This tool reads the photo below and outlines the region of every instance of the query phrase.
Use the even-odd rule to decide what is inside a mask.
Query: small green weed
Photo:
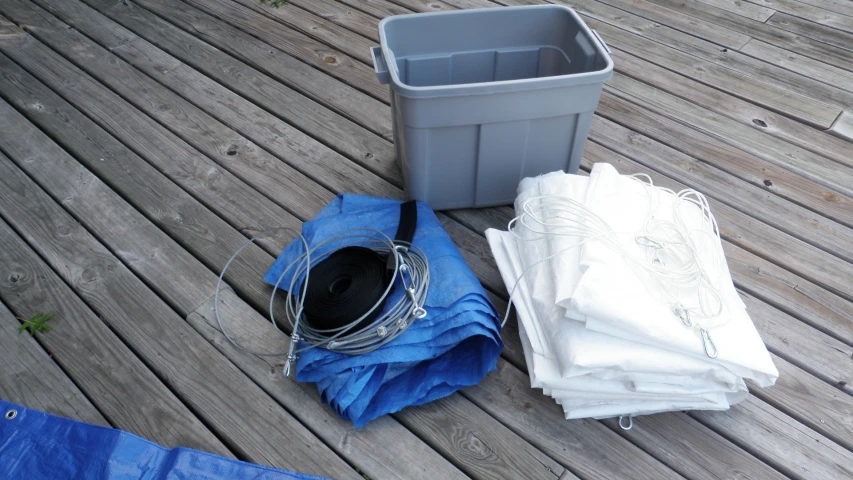
[[[54,317],[54,314],[39,313],[28,320],[18,317],[22,324],[19,328],[19,334],[27,330],[29,330],[31,336],[34,336],[36,332],[42,333],[49,331],[52,327],[46,323]]]
[[[264,4],[268,3],[272,6],[276,8],[277,8],[283,5],[287,5],[288,4],[287,0],[260,0],[260,3]]]

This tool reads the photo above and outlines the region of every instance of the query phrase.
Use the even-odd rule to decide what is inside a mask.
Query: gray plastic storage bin
[[[403,172],[408,197],[429,202],[434,209],[477,207],[513,203],[520,178],[558,170],[577,172],[593,114],[604,82],[612,75],[613,63],[603,42],[570,8],[554,5],[498,8],[396,16],[383,19],[378,26],[382,46],[372,48],[376,72],[381,83],[390,83],[397,160]]]

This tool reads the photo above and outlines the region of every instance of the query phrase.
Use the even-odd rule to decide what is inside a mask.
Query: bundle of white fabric
[[[567,419],[633,416],[667,411],[699,409],[722,410],[746,398],[745,378],[760,386],[771,386],[779,375],[731,280],[714,219],[703,196],[693,191],[674,192],[653,185],[647,176],[622,176],[608,164],[596,164],[589,177],[558,172],[522,181],[515,206],[517,215],[507,232],[490,229],[486,235],[518,315],[520,333],[533,388],[541,388],[561,405]]]

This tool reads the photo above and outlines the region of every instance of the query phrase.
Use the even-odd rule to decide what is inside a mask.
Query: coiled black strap
[[[393,275],[396,262],[393,256],[379,253],[369,248],[353,246],[338,250],[312,268],[310,274],[303,306],[306,320],[315,330],[333,330],[342,328],[368,313],[368,315],[350,331],[356,332],[370,325],[382,310],[385,302],[384,294]],[[404,245],[412,243],[417,223],[417,206],[415,201],[409,201],[400,205],[400,221],[394,240]]]

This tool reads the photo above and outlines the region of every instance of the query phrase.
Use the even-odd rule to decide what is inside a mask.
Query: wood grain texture
[[[346,4],[332,0],[289,0],[288,3],[299,7],[335,24],[340,25],[349,30],[361,36],[378,43],[379,39],[378,30],[370,26],[373,17],[361,11]]]
[[[732,478],[767,479],[782,479],[789,478],[766,464],[761,462],[731,443],[709,428],[687,416],[685,412],[670,412],[650,417],[639,417],[634,419],[635,426],[629,431],[623,431],[618,425],[618,419],[609,419],[604,422],[613,430],[630,439],[635,443],[647,446],[656,456],[688,478],[700,478],[704,477],[712,479]]]
[[[0,252],[3,268],[0,284],[0,295],[6,303],[27,317],[39,312],[55,313],[55,317],[50,322],[52,330],[39,336],[40,342],[51,351],[55,360],[93,402],[111,425],[149,439],[167,447],[187,446],[230,457],[234,456],[139,358],[110,329],[84,302],[5,222],[0,222],[0,233],[4,247]],[[91,262],[81,272],[91,279],[99,269],[107,273],[115,272],[121,263],[103,252],[92,254]],[[57,218],[57,223],[45,227],[47,231],[69,240],[87,236],[85,230],[69,217],[67,222]],[[61,265],[67,271],[83,265]],[[7,157],[0,155],[5,166],[10,163]],[[37,205],[31,205],[32,211],[38,212]]]
[[[297,196],[302,202],[289,204],[291,211],[307,216],[318,210],[331,197],[329,193],[250,142],[233,133],[216,136],[218,132],[210,130],[217,125],[201,124],[205,117],[199,118],[170,103],[157,102],[156,93],[143,89],[147,94],[142,99],[152,100],[149,108],[172,112],[171,116],[185,119],[182,123],[175,122],[172,127],[195,133],[194,140],[198,145],[203,145],[218,163],[214,162],[162,126],[152,121],[138,110],[36,41],[33,37],[22,33],[18,38],[19,44],[9,49],[10,53],[46,84],[56,89],[63,97],[136,152],[144,154],[160,170],[165,172],[172,178],[183,178],[187,181],[197,181],[203,186],[221,185],[227,190],[235,180],[229,173],[229,169],[251,182],[274,182],[281,190],[279,195]],[[272,204],[256,191],[241,196],[207,205],[221,215],[231,217],[235,212],[233,206],[237,204],[255,205],[254,222],[240,227],[259,228],[280,223],[281,208]],[[43,53],[52,61],[44,63],[34,61],[33,56],[23,54],[30,48]],[[62,81],[66,78],[78,78],[74,83]]]
[[[689,22],[679,25],[672,19],[673,14],[664,15],[661,8],[644,0],[606,0],[616,6],[637,12],[639,17],[596,1],[579,3],[566,0],[558,0],[562,2],[567,2],[584,14],[644,37],[655,40],[665,45],[713,63],[752,77],[763,85],[774,85],[791,92],[804,95],[822,103],[843,109],[853,105],[853,96],[849,91],[832,84],[825,84],[790,70],[785,66],[761,57],[755,58],[738,51],[750,38],[742,35],[734,45],[713,40],[709,35],[698,31],[706,23],[696,19],[692,22],[698,24],[691,29]],[[643,18],[643,14],[654,18],[656,23],[651,23]],[[707,24],[709,29],[714,29],[714,24]],[[698,33],[702,33],[699,38],[693,37]],[[648,6],[644,10],[637,6]],[[716,26],[720,30],[726,29]]]
[[[848,9],[846,15],[829,10],[810,4],[794,0],[749,0],[749,3],[766,7],[812,22],[839,30],[844,32],[853,33],[853,15],[853,9]]]
[[[255,37],[196,8],[179,1],[159,0],[143,0],[133,3],[137,7],[143,7],[177,27],[260,71],[264,72],[277,80],[358,123],[390,140],[391,120],[387,113],[387,105],[317,69],[280,49]],[[327,65],[333,66],[339,64],[335,56],[326,56],[322,61]],[[191,64],[193,58],[182,58]],[[163,48],[155,38],[154,43]],[[131,6],[130,11],[140,10]]]
[[[432,446],[463,468],[467,474],[477,478],[540,478],[559,479],[566,469],[535,447],[524,441],[529,447],[522,449],[513,448],[524,435],[515,433],[492,416],[458,393],[427,404],[405,409],[394,415],[402,424],[409,426],[418,425],[423,432],[428,433]],[[460,416],[469,419],[466,423],[453,422],[451,418]]]
[[[832,29],[809,22],[814,28],[806,29],[798,33],[791,32],[774,25],[774,17],[784,15],[777,12],[765,23],[760,22],[707,5],[697,0],[648,0],[663,7],[696,17],[780,47],[836,66],[840,68],[850,69],[853,64],[853,52],[843,46],[833,45],[815,38]]]
[[[798,0],[802,3],[815,6],[830,11],[843,14],[847,16],[853,17],[853,5],[851,5],[849,1],[845,0]]]
[[[805,480],[812,479],[847,478],[853,476],[853,453],[811,429],[777,409],[772,408],[760,399],[750,396],[743,402],[724,412],[690,412],[689,415],[699,420],[704,424],[732,440],[792,478]]]
[[[394,2],[387,0],[343,0],[339,3],[352,7],[377,18],[383,18],[390,15],[399,15],[413,13],[413,9],[406,8],[406,2]],[[433,2],[436,6],[436,10],[440,10],[447,6],[437,2]]]
[[[645,458],[639,454],[639,448],[629,443],[615,442],[620,437],[598,421],[589,419],[564,421],[562,410],[553,400],[530,388],[529,377],[514,366],[501,359],[498,363],[498,371],[490,373],[482,383],[464,390],[465,396],[478,405],[491,405],[491,414],[514,431],[522,435],[537,447],[566,465],[577,475],[583,478],[611,479],[616,478],[652,479],[679,478],[678,474],[649,457]]]
[[[55,362],[53,352],[47,350],[27,332],[20,334],[15,334],[21,324],[17,317],[0,301],[0,328],[4,332],[0,337],[0,349],[3,353],[0,357],[0,398],[6,401],[59,416],[97,425],[109,427],[109,423],[71,379]],[[5,269],[0,274],[6,276],[11,269],[11,264],[4,261]],[[8,227],[2,222],[2,233],[8,232]],[[39,339],[44,335],[38,333]],[[12,242],[4,242],[4,246]]]
[[[75,65],[61,58],[34,38],[27,35],[9,36],[4,39],[20,45],[9,47],[7,53],[45,83],[58,91],[69,101],[137,152],[158,155],[165,159],[180,156],[187,162],[205,162],[205,155],[250,184],[263,183],[277,188],[269,190],[275,200],[288,205],[290,211],[301,218],[310,218],[330,200],[332,195],[289,164],[281,161],[282,156],[293,163],[304,162],[319,148],[319,154],[334,155],[327,148],[276,119],[282,127],[271,134],[278,138],[277,149],[274,155],[211,116],[111,54],[104,55],[105,50],[74,29],[68,29],[65,40],[52,44],[73,55],[76,50],[68,47],[73,45],[91,54],[74,56],[94,75],[107,74],[99,78],[115,91],[128,95],[124,98],[105,88]],[[56,18],[34,5],[15,1],[6,3],[2,8],[9,13],[13,6],[16,17],[26,15],[31,22],[56,22]],[[21,54],[31,48],[53,61],[42,63],[34,61],[33,56]],[[276,214],[271,214],[259,225],[276,225]],[[157,65],[165,70],[178,66],[176,62]],[[80,78],[72,84],[63,83],[61,78]],[[264,201],[258,201],[258,214],[264,213]],[[212,170],[213,182],[220,175]],[[296,135],[292,143],[289,136],[292,132]],[[1,28],[17,29],[9,24]],[[56,39],[45,35],[44,40]],[[151,118],[163,123],[152,122]]]
[[[832,341],[832,339],[829,340]],[[775,473],[774,471],[773,473]],[[683,429],[682,428],[682,430],[683,430]],[[771,472],[772,472],[772,471],[771,470]]]
[[[186,82],[192,82],[204,91],[215,91],[215,84],[228,85],[232,90],[266,111],[268,115],[258,116],[252,120],[260,124],[271,120],[277,117],[324,144],[363,164],[372,171],[397,184],[401,182],[399,171],[395,164],[393,146],[384,138],[378,138],[363,127],[292,90],[265,74],[241,62],[224,52],[171,25],[164,20],[140,8],[128,7],[106,0],[88,0],[89,4],[122,26],[106,21],[99,15],[89,13],[85,7],[72,10],[68,7],[79,3],[57,2],[62,8],[52,8],[60,16],[89,34],[102,45],[109,46],[117,39],[126,38],[130,33],[124,26],[146,40],[134,40],[111,51],[186,97],[186,88],[180,87]],[[375,102],[387,124],[379,134],[387,138],[392,136],[387,106]],[[175,62],[188,62],[166,73],[161,66]],[[242,102],[227,107],[237,110],[247,110]],[[185,65],[198,69],[182,74]],[[298,142],[300,137],[290,134],[291,141]],[[215,111],[210,111],[214,116],[223,117]],[[284,127],[278,127],[286,133]]]
[[[771,351],[827,383],[849,394],[853,394],[853,347],[824,333],[816,331],[805,323],[798,321],[791,316],[772,308],[769,308],[758,299],[744,292],[739,293],[749,311],[750,317],[758,330],[765,333],[763,338]]]
[[[248,0],[230,0],[275,20],[280,25],[278,29],[288,28],[298,31],[310,37],[330,45],[335,45],[341,51],[362,62],[366,65],[372,65],[372,60],[370,52],[370,47],[375,46],[375,42],[353,32],[328,21],[321,17],[302,9],[295,5],[286,4],[277,8],[257,2]]]
[[[706,21],[689,16],[673,10],[664,9],[652,3],[642,0],[607,0],[584,2],[573,0],[548,0],[554,3],[567,5],[579,12],[592,16],[640,35],[647,35],[677,48],[690,45],[703,46],[709,43],[730,48],[737,49],[747,43],[751,37],[743,33],[734,31]],[[506,3],[516,3],[518,0],[502,0]]]
[[[1,197],[0,212],[21,235],[146,363],[218,435],[240,456],[261,464],[343,478],[360,478],[355,472],[216,350],[110,252],[115,252],[139,275],[178,305],[209,297],[213,289],[205,281],[215,281],[215,275],[196,262],[178,245],[155,227],[42,133],[30,130],[29,136],[21,124],[10,126],[16,115],[6,111],[0,117],[0,142],[18,166],[5,157],[0,159]],[[41,190],[20,168],[24,166],[51,195]],[[92,229],[112,250],[108,250],[86,228]],[[64,208],[73,213],[85,226],[80,225]],[[61,208],[52,198],[62,201]]]
[[[361,191],[370,191],[383,196],[391,196],[396,190],[375,173],[399,179],[399,173],[394,160],[394,149],[389,142],[360,130],[358,135],[337,131],[334,146],[347,154],[353,162],[342,161],[339,153],[190,67],[119,25],[80,3],[50,1],[43,2],[55,13],[71,22],[128,63],[114,61],[103,48],[82,38],[75,48],[66,47],[64,51],[72,54],[98,78],[118,89],[127,101],[139,101],[134,94],[142,87],[154,92],[162,91],[163,101],[175,104],[177,110],[190,111],[201,109],[200,118],[210,115],[276,154],[289,165],[335,191],[345,191],[354,184]],[[155,117],[171,116],[168,109],[163,113],[162,103],[141,102],[140,108]],[[152,75],[154,79],[128,75],[134,66]],[[157,84],[156,80],[176,91],[180,96],[174,94]],[[317,127],[334,132],[334,125]],[[179,123],[173,120],[165,125],[180,127]],[[65,44],[53,42],[52,46],[62,49]],[[189,132],[178,132],[195,141]],[[339,173],[331,176],[332,164]],[[236,84],[243,80],[232,79]]]
[[[478,260],[489,265],[488,270],[480,270],[482,278],[487,280],[492,279],[491,282],[487,281],[486,284],[498,285],[499,279],[495,270],[489,253],[482,238],[483,237],[471,237],[475,242],[470,243],[465,239],[467,230],[461,229],[452,222],[445,221],[445,226],[457,241],[464,251],[471,252],[475,252],[479,251],[481,253],[475,253]]]
[[[825,129],[833,122],[841,109],[808,98],[775,85],[763,85],[756,83],[753,77],[706,60],[685,53],[614,27],[603,22],[586,17],[587,23],[598,31],[612,47],[632,54],[650,62],[749,101],[754,102],[773,110],[779,111],[805,122]]]
[[[600,116],[655,139],[684,154],[692,156],[741,179],[765,191],[770,192],[807,208],[818,214],[847,226],[853,226],[853,199],[843,194],[831,190],[819,184],[695,130],[687,125],[604,92],[597,110]]]
[[[777,11],[770,8],[752,3],[736,0],[698,0],[704,3],[760,22],[764,22]]]
[[[229,0],[185,0],[185,2],[217,18],[224,23],[229,24],[266,42],[330,75],[343,81],[385,103],[390,103],[388,87],[378,83],[373,69],[363,62],[352,57],[340,50],[332,48],[298,31],[284,28],[273,19],[261,13]],[[330,57],[335,62],[329,62]]]
[[[196,113],[205,123],[184,126],[183,115],[177,118],[169,112],[195,111],[195,107],[154,82],[139,76],[135,78],[117,75],[132,68],[119,60],[99,59],[100,64],[108,68],[124,65],[121,69],[99,78],[126,93],[128,100],[132,99],[148,113],[155,117],[167,115],[170,122],[163,122],[171,128],[186,128],[182,135],[204,150],[204,143],[196,143],[199,132],[210,132],[212,121],[202,112]],[[354,192],[402,199],[403,193],[400,189],[336,153],[315,142],[306,147],[321,150],[316,156],[300,148],[300,161],[294,164],[334,192]],[[290,144],[289,138],[283,135],[278,126],[281,121],[277,119],[259,122],[252,121],[256,115],[268,115],[256,106],[238,97],[218,84],[203,92],[198,91],[198,85],[189,81],[181,84],[189,97],[226,115],[226,119],[252,132],[264,148],[273,151]],[[498,289],[502,284],[485,240],[460,226],[443,215],[439,215],[469,264],[487,286]],[[262,184],[263,175],[267,173],[254,171],[255,177],[261,177],[253,185],[269,197],[284,196],[282,204],[292,209],[296,207],[307,208],[304,198],[297,197],[268,178]],[[56,79],[57,88],[64,87],[58,76],[48,75],[40,69],[41,80]],[[86,46],[92,46],[90,41],[83,40],[73,49],[68,49],[70,55]],[[153,50],[134,58],[144,59],[151,55],[166,55]],[[29,38],[22,42],[39,50],[43,48]],[[301,218],[308,218],[321,209],[321,205],[315,207],[311,214]],[[54,44],[58,49],[69,46],[67,42]],[[194,75],[193,80],[203,81],[206,77]],[[234,110],[227,108],[237,102],[240,107]],[[277,168],[275,164],[262,164],[267,168]],[[19,48],[14,51],[21,57],[23,50]],[[148,94],[157,95],[154,99],[147,99]],[[56,65],[63,65],[63,60],[57,59]],[[116,29],[115,24],[104,26]],[[46,68],[43,64],[32,68]],[[136,82],[144,82],[141,88]],[[88,62],[93,57],[85,56]],[[112,23],[108,18],[103,22]],[[88,97],[81,96],[81,101]]]
[[[214,204],[228,202],[254,194],[254,190],[244,193],[250,187],[229,182],[219,182],[215,188],[191,175],[198,171],[193,165],[181,165],[178,159],[171,159],[170,171],[181,170],[185,175],[171,175],[174,183],[35,79],[0,54],[0,90],[8,100],[79,159],[81,163],[109,185],[148,219],[190,251],[209,268],[217,272],[246,240],[245,236],[199,202],[196,197]],[[271,257],[257,246],[248,247],[226,274],[226,280],[249,297],[265,298],[269,290],[260,278],[271,263]],[[236,224],[251,222],[251,209],[231,204],[228,210],[238,212],[224,216]],[[265,243],[269,250],[280,251],[292,236],[283,235],[269,238]],[[299,231],[300,221],[279,208],[279,222]],[[213,290],[208,281],[205,286],[212,289],[202,294],[205,299]],[[183,308],[191,307],[197,300],[189,300]],[[181,187],[194,194],[196,199],[187,194]]]
[[[740,51],[763,61],[772,63],[817,80],[849,91],[853,90],[853,72],[839,68],[775,46],[758,40],[752,40],[740,49]]]
[[[853,397],[849,394],[829,385],[776,355],[772,355],[774,362],[781,374],[775,386],[762,389],[751,387],[752,394],[797,419],[814,430],[836,442],[848,449],[853,449]]]
[[[769,162],[835,190],[849,195],[853,194],[853,168],[849,163],[841,164],[754,129],[745,128],[737,122],[698,106],[686,100],[659,91],[653,87],[621,75],[615,75],[608,84],[608,92],[648,109],[690,125],[691,127]]]
[[[738,78],[743,83],[756,84],[760,80],[762,86],[775,88],[789,96],[809,98],[816,106],[832,107],[838,111],[853,103],[853,96],[850,92],[811,79],[736,51],[743,43],[731,48],[726,48],[655,22],[651,22],[600,3],[568,3],[579,9],[586,18],[606,23],[610,27],[616,27],[621,30],[615,33],[610,29],[600,32],[609,44],[637,55],[645,59],[736,95],[746,87],[725,87]],[[646,44],[624,36],[627,31],[640,37],[659,42],[663,49],[655,44]],[[767,106],[763,97],[751,95],[742,98]],[[684,56],[668,53],[670,48],[682,52]],[[696,57],[709,63],[696,63]],[[782,110],[796,117],[799,113]],[[801,118],[805,121],[815,123],[812,119]],[[748,82],[742,76],[751,77]],[[823,123],[814,124],[824,128]]]
[[[808,126],[772,111],[713,88],[642,60],[625,52],[618,52],[615,68],[621,74],[654,86],[660,91],[665,91],[722,115],[735,120],[748,127],[771,135],[802,148],[831,159],[842,164],[853,165],[848,154],[850,143],[840,138],[835,138],[831,134]],[[839,118],[845,116],[843,111]]]

